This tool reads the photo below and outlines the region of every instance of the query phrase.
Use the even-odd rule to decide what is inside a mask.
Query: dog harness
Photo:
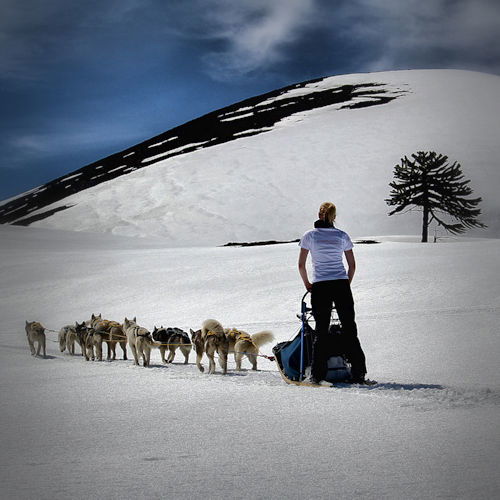
[[[235,328],[233,328],[228,332],[228,336],[233,336],[235,340],[235,341],[244,340],[254,343],[251,337],[248,333],[244,332],[241,331]]]
[[[139,326],[134,326],[132,329],[133,332],[135,336],[149,337],[150,332],[144,328]]]

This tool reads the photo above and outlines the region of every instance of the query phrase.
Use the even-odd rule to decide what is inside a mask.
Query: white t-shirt
[[[353,244],[348,234],[336,228],[316,228],[305,233],[299,242],[299,246],[310,251],[312,259],[313,269],[313,283],[321,281],[343,279],[349,279],[343,263],[343,256],[344,252],[353,248]]]

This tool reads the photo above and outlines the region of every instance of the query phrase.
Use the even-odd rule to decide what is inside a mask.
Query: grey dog
[[[43,348],[43,357],[46,357],[46,343],[45,328],[38,322],[30,322],[26,321],[25,328],[30,349],[32,355],[35,356],[35,355],[39,356],[42,348]],[[38,345],[35,353],[35,341]]]

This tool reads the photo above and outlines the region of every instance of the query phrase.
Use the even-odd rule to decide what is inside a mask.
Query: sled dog
[[[188,364],[188,359],[192,348],[190,339],[187,333],[178,328],[170,328],[172,327],[165,328],[162,326],[158,329],[155,325],[152,335],[153,340],[156,342],[161,354],[162,362],[165,364],[173,362],[177,348],[179,347],[185,359],[184,364]],[[169,349],[169,355],[165,361],[165,352]]]
[[[93,362],[97,358],[98,360],[102,360],[102,344],[103,340],[101,335],[96,333],[95,329],[87,326],[87,331],[85,335],[85,342],[84,344],[85,348],[84,352],[86,361],[92,360]]]
[[[75,325],[67,325],[61,328],[59,335],[59,343],[60,351],[64,352],[65,348],[67,348],[68,352],[73,355],[75,354],[75,341],[81,348],[82,356],[85,356],[85,340],[87,332],[87,327],[85,322],[81,323],[75,322]]]
[[[209,368],[208,373],[212,375],[215,371],[215,365],[214,356],[217,351],[219,358],[219,363],[222,369],[224,375],[227,371],[228,341],[225,334],[224,329],[220,322],[214,319],[208,319],[203,322],[201,330],[195,332],[191,330],[192,339],[197,356],[196,363],[200,371],[204,373],[204,368],[201,361],[204,352],[209,359]]]
[[[66,347],[67,346],[66,341],[68,330],[69,328],[73,328],[73,326],[69,325],[68,325],[61,328],[58,335],[58,339],[60,351],[61,353],[65,351]]]
[[[105,341],[104,337],[108,335],[105,333],[96,331],[95,329],[90,327],[86,327],[86,331],[84,335],[84,354],[86,361],[92,360],[92,361],[96,360],[102,361],[103,357],[102,349],[102,345]]]
[[[25,328],[26,333],[29,346],[32,356],[39,356],[42,348],[43,350],[43,357],[46,358],[46,343],[45,328],[38,322],[30,322],[26,321]],[[37,348],[35,352],[35,342],[37,343]]]
[[[201,372],[204,372],[204,368],[201,364],[201,360],[203,355],[204,349],[204,343],[201,337],[201,329],[194,332],[191,328],[190,330],[192,345],[193,345],[196,353],[196,364],[198,368]]]
[[[252,370],[257,370],[257,355],[261,346],[274,340],[274,335],[269,331],[263,331],[250,335],[246,332],[234,328],[232,329],[225,329],[225,333],[228,340],[229,352],[234,352],[236,366],[236,370],[240,371],[243,358],[245,355],[252,365]]]
[[[128,344],[131,348],[134,359],[135,365],[139,365],[139,355],[143,360],[143,366],[145,367],[150,365],[150,360],[151,348],[156,346],[151,337],[151,333],[145,328],[139,326],[136,322],[136,318],[135,317],[131,320],[124,318],[123,329],[127,337]]]
[[[106,342],[108,347],[107,360],[116,360],[116,344],[119,343],[123,352],[123,359],[127,361],[127,353],[126,351],[127,339],[121,324],[115,321],[106,320],[102,318],[101,314],[97,315],[92,314],[92,316],[90,320],[86,322],[87,326],[94,329],[99,335],[94,335],[94,344],[98,353],[100,352],[99,360],[102,360],[102,342]],[[95,343],[100,341],[101,343],[99,346]]]

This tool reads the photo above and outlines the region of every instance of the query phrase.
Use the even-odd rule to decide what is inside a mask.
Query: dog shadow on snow
[[[44,360],[49,359],[56,359],[59,357],[46,354],[44,357],[43,354],[32,356],[34,355],[30,355],[29,350],[27,350],[25,346],[18,346],[6,344],[0,344],[0,349],[4,350],[9,350],[21,352],[24,352],[26,355],[36,359]]]

